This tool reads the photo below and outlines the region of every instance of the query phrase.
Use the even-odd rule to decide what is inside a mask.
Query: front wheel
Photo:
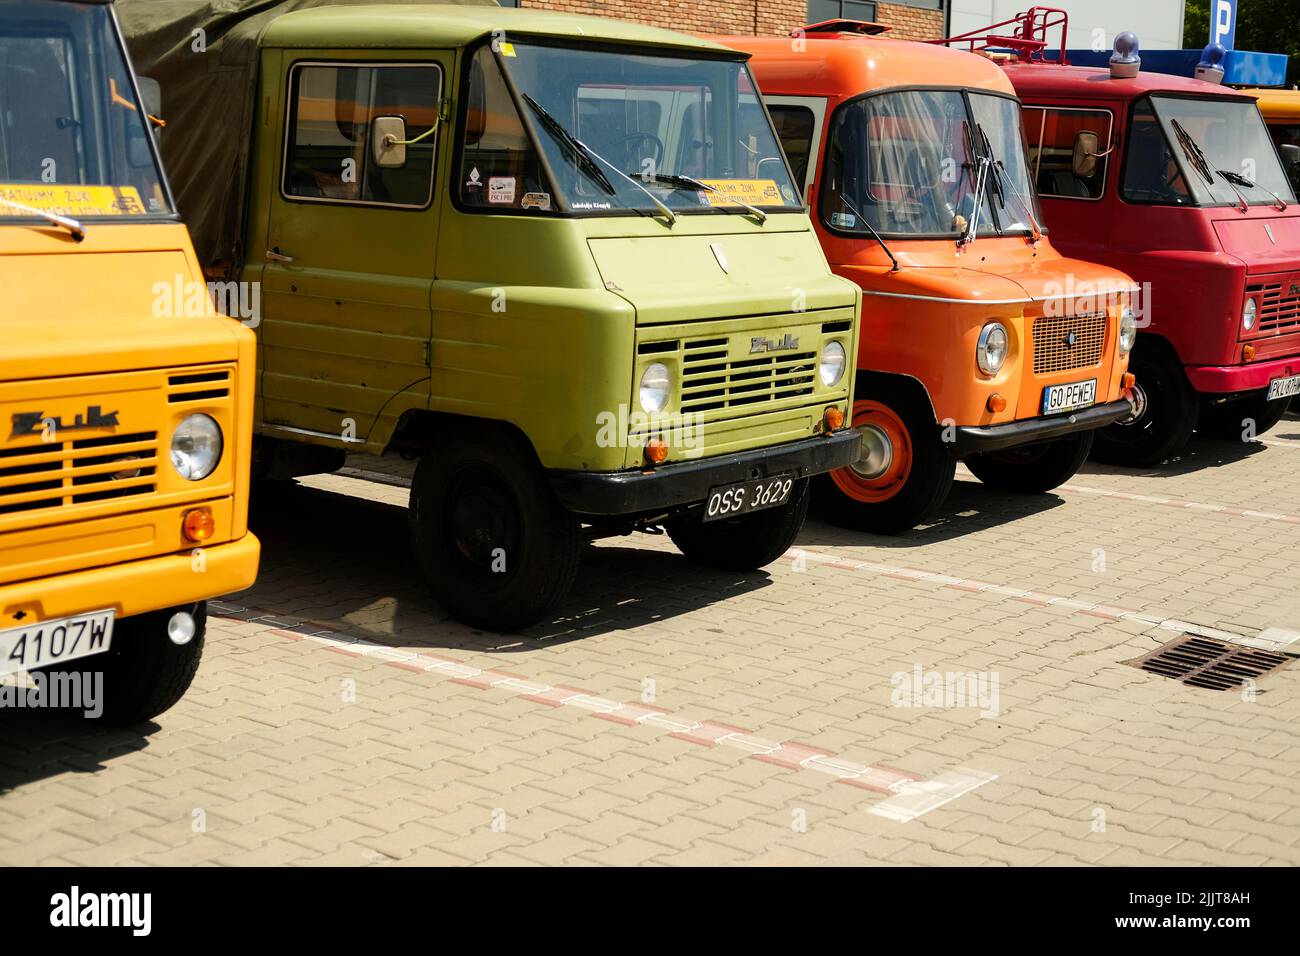
[[[1181,366],[1172,353],[1157,344],[1139,342],[1131,356],[1129,369],[1137,379],[1133,389],[1135,412],[1129,419],[1103,427],[1096,433],[1092,453],[1093,459],[1103,463],[1131,467],[1151,467],[1175,455],[1183,449],[1197,424],[1198,400]]]
[[[109,651],[76,662],[83,668],[74,671],[67,665],[38,669],[49,681],[80,682],[81,692],[76,708],[85,719],[101,719],[107,723],[130,726],[150,720],[174,706],[190,687],[200,663],[206,633],[206,602],[192,604],[118,619],[114,623]]]
[[[781,557],[793,544],[806,519],[809,500],[809,480],[802,479],[797,481],[788,501],[784,505],[736,518],[705,523],[699,514],[690,513],[667,521],[666,528],[668,536],[690,561],[723,570],[740,572],[751,571],[769,564]]]
[[[1250,441],[1274,427],[1286,412],[1291,399],[1267,400],[1267,392],[1263,391],[1246,397],[1212,405],[1208,404],[1202,408],[1196,430],[1205,436],[1243,443]]]
[[[969,456],[965,461],[968,468],[984,484],[999,490],[1024,494],[1042,494],[1058,487],[1074,476],[1086,460],[1093,446],[1094,431],[1083,431],[1060,439],[1001,451]]]
[[[858,531],[880,534],[898,534],[924,522],[945,501],[954,480],[956,460],[940,439],[929,405],[902,388],[886,383],[870,387],[871,398],[854,402],[852,426],[863,436],[859,461],[815,479],[815,494],[827,517],[836,524]]]
[[[472,626],[500,632],[516,630],[541,621],[569,591],[576,576],[581,552],[578,519],[561,506],[536,459],[506,436],[478,437],[457,433],[421,458],[412,482],[409,517],[413,549],[433,596],[455,619]]]

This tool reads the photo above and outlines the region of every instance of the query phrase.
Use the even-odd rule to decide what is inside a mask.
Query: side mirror
[[[1074,177],[1081,179],[1090,179],[1095,175],[1097,168],[1097,160],[1100,147],[1100,141],[1098,135],[1091,131],[1081,131],[1076,134],[1073,147],[1072,170]]]
[[[376,116],[371,121],[370,140],[373,161],[378,168],[400,168],[406,164],[406,143],[407,137],[405,120],[399,116]]]
[[[162,96],[160,83],[155,79],[147,77],[137,77],[138,86],[146,114],[146,125],[152,132],[156,143],[161,146],[162,127],[154,124],[147,116],[162,118]],[[137,159],[134,153],[138,145],[133,143],[128,147],[133,154],[129,159],[132,164],[139,167],[147,165],[152,161],[147,155],[147,150]]]

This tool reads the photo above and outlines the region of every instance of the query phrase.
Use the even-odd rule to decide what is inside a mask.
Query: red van
[[[1059,25],[1064,38],[1067,18],[1063,11],[1038,8],[986,31],[948,40],[999,60],[1022,102],[1031,169],[1053,244],[1068,256],[1107,264],[1133,276],[1145,291],[1138,309],[1140,329],[1129,367],[1136,377],[1134,418],[1098,430],[1092,451],[1096,460],[1147,467],[1177,454],[1194,431],[1246,441],[1274,426],[1300,388],[1300,206],[1253,96],[1204,81],[1140,70],[1136,36],[1120,34],[1110,70],[1069,66],[1064,49],[1048,51],[1047,30]]]

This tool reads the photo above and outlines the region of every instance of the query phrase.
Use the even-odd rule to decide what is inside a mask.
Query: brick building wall
[[[608,17],[688,32],[772,35],[784,35],[807,23],[807,0],[705,0],[701,3],[682,0],[518,0],[521,6]],[[943,36],[943,11],[924,9],[896,3],[878,3],[877,19],[893,28],[890,36],[905,39],[933,39]]]

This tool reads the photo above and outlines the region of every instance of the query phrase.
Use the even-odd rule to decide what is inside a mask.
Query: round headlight
[[[208,414],[192,414],[182,421],[173,434],[171,442],[170,458],[175,471],[189,481],[199,481],[210,475],[220,461],[223,447],[223,436],[220,426]]]
[[[671,378],[668,368],[660,363],[653,363],[644,370],[639,386],[639,398],[642,409],[648,413],[659,413],[668,405],[671,389]]]
[[[821,352],[819,364],[819,373],[822,384],[828,387],[837,385],[844,377],[847,364],[846,352],[842,344],[837,341],[831,341],[824,346]]]
[[[1136,315],[1131,308],[1125,307],[1122,313],[1119,327],[1118,342],[1118,347],[1120,355],[1127,355],[1132,349],[1136,341],[1137,329],[1137,322]]]
[[[1253,330],[1257,318],[1258,306],[1255,299],[1249,297],[1246,301],[1243,309],[1242,320],[1243,329],[1247,331]]]
[[[990,322],[982,328],[977,345],[977,363],[980,370],[987,375],[994,375],[999,372],[1006,360],[1009,348],[1009,337],[1006,329],[1000,322]]]

